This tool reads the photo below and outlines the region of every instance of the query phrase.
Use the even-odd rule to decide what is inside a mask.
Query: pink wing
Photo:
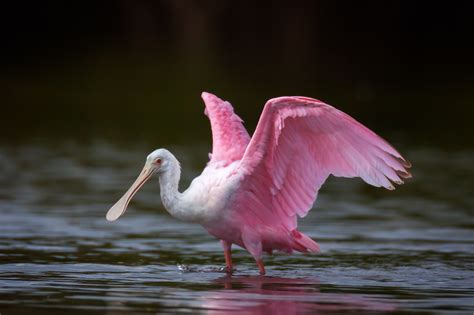
[[[395,189],[392,183],[403,184],[402,178],[407,178],[411,176],[407,169],[411,166],[394,148],[373,132],[346,114],[320,101],[304,97],[279,97],[268,101],[261,116],[255,132],[244,154],[240,167],[244,175],[241,186],[235,196],[235,214],[248,225],[285,226],[290,232],[297,226],[296,215],[304,217],[311,208],[317,196],[317,192],[329,175],[345,177],[360,177],[366,182],[374,186]]]
[[[211,123],[213,142],[212,154],[210,156],[210,163],[219,163],[225,166],[233,162],[241,159],[250,140],[250,136],[244,127],[240,118],[234,113],[233,108],[229,102],[220,99],[214,95],[203,91],[202,96],[206,106],[205,113],[208,117]]]

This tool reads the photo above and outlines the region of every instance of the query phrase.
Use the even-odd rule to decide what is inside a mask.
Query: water
[[[316,206],[300,224],[300,229],[319,242],[323,251],[316,256],[278,255],[265,257],[267,276],[259,276],[253,261],[245,251],[234,248],[234,258],[237,270],[232,277],[221,271],[224,261],[220,244],[197,225],[178,222],[167,214],[160,204],[157,180],[148,183],[135,198],[126,214],[116,223],[105,221],[105,213],[134,180],[152,146],[148,144],[115,144],[104,141],[85,143],[59,141],[50,145],[30,143],[0,146],[0,311],[2,315],[33,313],[38,314],[75,313],[199,313],[224,314],[235,311],[251,314],[351,313],[413,313],[472,314],[474,307],[474,222],[472,217],[474,206],[474,176],[473,150],[446,151],[432,148],[402,149],[414,166],[414,178],[394,192],[369,187],[358,180],[330,179],[321,192]],[[181,161],[183,168],[183,188],[202,168],[206,161],[208,145],[188,147],[170,147]]]

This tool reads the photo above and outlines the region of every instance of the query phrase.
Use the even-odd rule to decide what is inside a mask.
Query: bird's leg
[[[232,259],[231,256],[231,249],[232,243],[227,242],[223,240],[221,240],[221,243],[224,249],[224,253],[226,264],[226,270],[228,273],[232,273],[233,269]]]
[[[225,250],[224,252],[226,264],[226,268],[228,273],[232,273],[233,271],[233,266],[231,256],[231,250],[229,249],[230,250]]]
[[[242,239],[245,247],[254,258],[256,262],[259,269],[260,274],[263,275],[265,274],[265,270],[262,258],[262,244],[260,235],[254,230],[248,228],[244,228],[242,232]]]
[[[262,259],[257,259],[259,260],[256,260],[257,265],[259,269],[260,275],[265,275],[265,269],[264,264]]]

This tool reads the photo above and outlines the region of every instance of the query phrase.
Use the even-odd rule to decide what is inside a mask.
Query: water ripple
[[[182,312],[220,314],[235,311],[251,314],[281,314],[343,312],[403,313],[434,312],[455,314],[474,310],[474,255],[473,220],[474,198],[471,193],[474,186],[473,151],[446,152],[429,148],[406,150],[414,166],[414,179],[393,193],[363,185],[358,179],[342,180],[331,178],[321,191],[315,208],[300,224],[300,229],[321,243],[320,255],[278,255],[265,257],[269,277],[258,276],[254,261],[245,251],[236,248],[233,254],[236,266],[233,277],[226,275],[222,268],[224,263],[220,244],[198,226],[176,221],[161,207],[156,180],[143,188],[122,220],[112,224],[105,221],[104,214],[133,180],[149,149],[146,145],[120,146],[101,141],[88,144],[60,143],[53,146],[30,144],[0,147],[0,310],[1,314],[62,312],[77,313],[92,311],[104,313],[177,313]],[[206,161],[205,148],[197,146],[190,148],[170,148],[183,162],[183,187],[197,174]]]

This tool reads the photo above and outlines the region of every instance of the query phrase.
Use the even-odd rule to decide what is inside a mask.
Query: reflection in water
[[[381,313],[395,309],[397,313],[424,312],[471,312],[474,307],[472,296],[474,277],[473,208],[474,167],[472,150],[446,152],[433,148],[403,150],[416,167],[413,180],[393,193],[370,187],[357,180],[337,180],[331,177],[321,191],[315,207],[299,225],[302,230],[320,243],[322,250],[319,255],[278,255],[266,257],[269,277],[251,276],[256,274],[254,262],[244,250],[235,249],[237,272],[231,277],[226,277],[214,267],[224,265],[221,245],[197,225],[184,223],[172,218],[161,208],[157,181],[152,182],[140,191],[123,220],[112,224],[105,221],[104,214],[135,176],[136,168],[142,166],[144,156],[153,148],[146,144],[121,145],[98,141],[90,144],[64,142],[49,146],[32,144],[0,146],[0,310],[1,314],[20,313],[49,314],[54,311],[71,315],[91,311],[117,313],[225,313],[234,310],[260,314],[324,313],[334,311],[341,313],[365,313],[369,310]],[[208,146],[184,148],[172,147],[183,163],[183,188],[204,167]],[[181,272],[176,265],[192,266],[190,272]]]
[[[395,310],[393,303],[365,296],[333,293],[320,293],[319,280],[307,278],[288,278],[261,276],[243,276],[239,277],[225,276],[214,281],[221,284],[224,289],[206,293],[202,307],[207,310],[209,314],[221,314],[231,311],[243,312],[247,314],[290,314],[313,313],[331,311],[391,311]]]

